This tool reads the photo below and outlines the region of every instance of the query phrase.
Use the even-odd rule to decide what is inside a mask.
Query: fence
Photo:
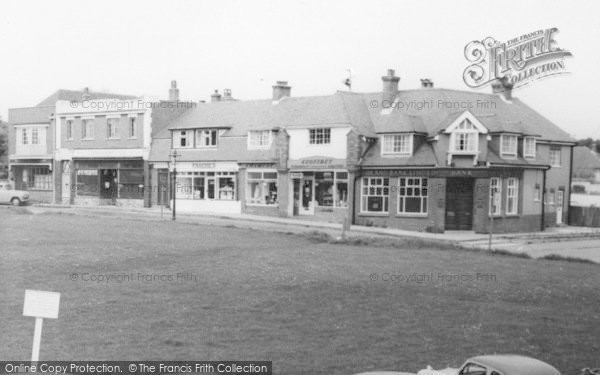
[[[600,207],[593,206],[589,207],[569,206],[569,224],[575,226],[600,227]]]

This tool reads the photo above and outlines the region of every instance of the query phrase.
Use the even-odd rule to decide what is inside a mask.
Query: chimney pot
[[[383,85],[382,102],[383,100],[382,107],[385,108],[391,106],[395,99],[398,93],[398,85],[400,77],[395,76],[395,71],[392,69],[387,69],[387,76],[382,76]]]
[[[217,91],[219,90],[214,90],[214,92],[211,96],[211,102],[217,102],[221,101],[221,94]]]
[[[421,79],[421,84],[422,88],[433,88],[434,86],[434,84],[432,80],[428,78],[423,78],[425,79]]]
[[[89,88],[87,87],[86,86],[83,90],[82,100],[85,101],[90,100],[91,96],[89,92]]]
[[[272,86],[273,90],[273,101],[278,101],[285,97],[289,97],[291,94],[291,86],[288,85],[288,81],[276,81],[276,85]]]
[[[492,92],[495,94],[499,94],[503,96],[506,100],[510,101],[512,98],[512,92],[513,84],[509,80],[508,76],[504,76],[492,82]]]
[[[169,101],[178,101],[179,99],[179,90],[177,87],[177,82],[174,80],[172,80],[171,83],[171,87],[169,90]]]

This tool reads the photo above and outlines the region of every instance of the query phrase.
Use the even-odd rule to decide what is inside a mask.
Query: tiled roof
[[[60,89],[42,101],[36,106],[55,106],[56,101],[60,100],[75,101],[81,101],[84,94],[84,90],[70,90]],[[137,96],[127,95],[108,93],[89,91],[90,100],[103,99],[132,99],[137,98]]]
[[[365,156],[365,159],[362,165],[365,167],[374,166],[380,167],[391,166],[437,166],[438,164],[435,154],[431,145],[426,143],[417,148],[410,157],[381,156],[380,141],[372,146]]]

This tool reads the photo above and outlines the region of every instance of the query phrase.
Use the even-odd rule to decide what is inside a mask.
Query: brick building
[[[565,222],[567,217],[573,141],[566,133],[512,95],[512,88],[504,81],[496,81],[490,94],[433,88],[433,81],[423,79],[420,89],[399,90],[399,79],[391,69],[382,79],[382,92],[365,94],[340,92],[327,96],[294,98],[286,82],[276,82],[271,100],[223,101],[217,93],[213,94],[213,101],[191,109],[171,123],[153,139],[149,162],[152,172],[151,185],[165,188],[170,180],[169,153],[178,150],[176,194],[180,210],[201,212],[241,212],[337,222],[351,221],[355,224],[381,226],[423,231],[468,230],[487,232],[492,224],[495,232],[534,231]],[[170,204],[169,194],[150,198],[148,204]]]

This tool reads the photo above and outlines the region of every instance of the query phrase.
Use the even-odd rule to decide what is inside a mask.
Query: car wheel
[[[11,204],[14,206],[19,206],[21,204],[21,200],[20,199],[15,197],[11,199]]]

